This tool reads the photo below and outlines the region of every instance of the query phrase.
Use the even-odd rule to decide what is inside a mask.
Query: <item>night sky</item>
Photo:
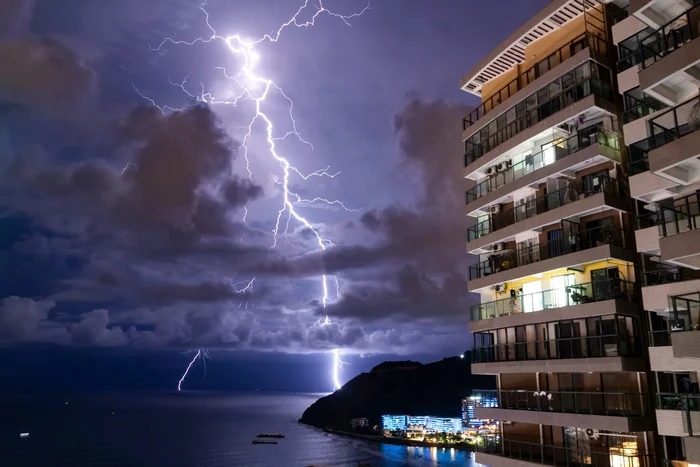
[[[255,76],[273,80],[284,92],[272,86],[260,108],[270,121],[277,154],[293,165],[286,182],[295,213],[309,222],[305,225],[285,208],[285,169],[270,153],[264,119],[253,120],[264,85],[245,72],[245,53],[237,53],[212,35],[198,0],[0,0],[0,363],[0,390],[92,390],[173,389],[192,355],[187,349],[210,349],[207,377],[198,361],[183,389],[330,391],[333,350],[338,349],[344,364],[342,382],[386,359],[434,360],[469,349],[468,307],[478,299],[466,292],[467,268],[461,118],[478,100],[459,90],[460,77],[548,0],[374,0],[363,14],[346,20],[323,11],[313,1],[298,16],[297,25],[314,20],[314,26],[284,28],[278,39],[251,46],[259,58],[254,67]],[[205,6],[211,26],[219,36],[239,35],[248,43],[272,35],[303,6],[303,0],[210,0]],[[349,17],[367,6],[361,0],[325,0],[328,11]],[[328,291],[325,309],[322,275],[326,274]],[[286,97],[292,100],[297,137]],[[194,42],[192,46],[162,40]]]

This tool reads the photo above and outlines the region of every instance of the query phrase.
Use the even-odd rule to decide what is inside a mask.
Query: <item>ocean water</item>
[[[165,466],[169,467],[278,466],[348,466],[369,465],[378,467],[409,466],[453,466],[482,467],[474,462],[473,454],[450,449],[407,447],[365,441],[334,435],[297,423],[304,409],[320,396],[312,394],[208,394],[183,392],[174,394],[141,394],[105,395],[84,397],[19,395],[0,395],[0,467],[64,466],[69,467],[116,467]],[[287,436],[276,445],[251,445],[258,432],[280,432]],[[30,432],[28,437],[20,439],[20,432]]]

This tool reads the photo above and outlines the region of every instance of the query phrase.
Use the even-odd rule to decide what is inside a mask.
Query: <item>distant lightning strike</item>
[[[209,352],[205,349],[197,349],[195,355],[189,363],[185,371],[182,375],[178,383],[177,389],[181,392],[181,387],[183,382],[186,378],[192,367],[197,360],[201,359],[203,365],[204,373],[205,378],[207,372],[206,361],[207,359],[211,358]],[[188,355],[191,351],[186,352]]]
[[[290,19],[281,25],[277,31],[253,41],[244,40],[240,35],[220,36],[209,22],[209,13],[205,8],[206,2],[200,6],[206,25],[212,34],[209,38],[200,37],[190,41],[181,41],[166,37],[154,51],[160,51],[166,44],[191,46],[197,43],[224,42],[232,53],[243,58],[243,66],[236,75],[230,75],[224,67],[217,67],[224,77],[236,84],[240,91],[233,99],[219,100],[209,92],[205,92],[204,85],[200,84],[200,94],[193,94],[187,87],[188,74],[179,84],[169,80],[172,85],[180,88],[189,96],[197,101],[212,104],[237,105],[240,100],[248,98],[255,103],[255,114],[246,129],[241,147],[245,160],[249,178],[253,179],[249,163],[247,142],[252,133],[254,124],[259,120],[264,122],[270,155],[281,165],[283,173],[282,180],[276,182],[282,187],[283,203],[276,217],[271,249],[277,245],[278,235],[287,233],[292,218],[313,233],[319,248],[323,251],[333,243],[325,239],[311,223],[295,209],[295,204],[313,204],[320,203],[332,206],[338,206],[347,211],[356,211],[345,206],[342,201],[315,197],[311,199],[304,199],[290,190],[290,176],[293,172],[305,181],[312,177],[322,177],[335,178],[339,173],[330,173],[328,168],[304,174],[291,164],[288,159],[278,154],[276,143],[292,136],[313,149],[313,145],[302,137],[297,128],[293,113],[294,102],[284,92],[280,87],[271,80],[258,75],[255,68],[261,56],[255,51],[255,46],[265,41],[276,43],[285,29],[291,26],[305,28],[315,25],[316,20],[323,12],[342,21],[348,26],[352,26],[349,21],[360,16],[369,9],[369,4],[360,11],[349,15],[341,15],[325,8],[322,0],[318,0],[317,5],[310,0],[306,0]],[[272,88],[276,90],[289,104],[289,116],[292,129],[280,137],[273,136],[273,121],[262,109],[262,105]],[[332,383],[335,391],[341,388],[339,377],[343,364],[339,349],[332,351]],[[143,94],[134,86],[138,95],[164,113],[179,110],[168,106],[158,106],[154,100]],[[325,274],[321,277],[323,309],[326,308],[329,297],[327,278]],[[302,21],[298,17],[311,6],[316,9],[310,20]],[[189,370],[200,355],[199,349],[178,384],[178,391]],[[288,215],[284,230],[279,229],[284,212]],[[238,293],[252,287],[254,277],[247,286]],[[328,325],[330,321],[327,315],[323,324]],[[338,292],[338,280],[332,275]],[[243,219],[247,217],[248,211],[246,207]],[[257,95],[252,91],[260,89]]]

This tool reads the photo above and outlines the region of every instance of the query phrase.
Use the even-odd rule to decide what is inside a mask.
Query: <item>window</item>
[[[515,206],[515,221],[518,222],[525,219],[529,218],[536,214],[536,196],[537,195],[533,194],[516,201]]]
[[[537,280],[523,284],[523,300],[524,312],[531,312],[543,310],[542,280]]]
[[[551,278],[551,289],[553,289],[552,296],[552,305],[555,307],[559,307],[566,306],[573,303],[568,299],[569,295],[568,287],[575,285],[575,274],[567,274],[565,275],[556,276]]]
[[[539,261],[539,249],[538,236],[530,239],[517,243],[518,255],[518,265],[520,266],[528,264]]]

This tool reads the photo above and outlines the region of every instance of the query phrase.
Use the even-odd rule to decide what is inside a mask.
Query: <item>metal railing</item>
[[[474,347],[471,355],[473,363],[485,363],[553,359],[597,358],[602,357],[634,357],[642,355],[642,348],[640,340],[635,337],[619,334],[565,338],[516,343],[502,344]]]
[[[652,286],[695,279],[700,277],[695,271],[674,265],[670,265],[661,262],[657,263],[655,268],[645,270],[642,274],[642,286]]]
[[[647,417],[650,412],[648,394],[634,393],[579,391],[542,391],[520,390],[483,390],[483,394],[490,399],[497,399],[499,409],[506,409],[596,415]]]
[[[618,133],[603,129],[599,129],[595,134],[577,134],[565,140],[552,141],[552,146],[539,152],[525,157],[525,159],[512,166],[507,166],[486,180],[481,182],[466,192],[465,197],[465,203],[468,204],[507,184],[539,169],[562,159],[596,143],[620,151],[620,137]],[[622,162],[618,152],[616,159],[613,154],[609,154],[615,162]]]
[[[700,199],[697,194],[691,194],[673,201],[673,207],[661,205],[657,205],[657,211],[656,216],[651,218],[659,227],[659,233],[662,237],[666,237],[697,229],[700,224]]]
[[[700,6],[694,6],[671,20],[641,41],[641,47],[642,55],[640,63],[643,69],[649,66],[665,56],[673,52],[699,36],[700,14]]]
[[[618,73],[638,64],[644,69],[699,36],[700,11],[696,5],[669,21],[657,30],[652,31],[647,29],[639,32],[621,42],[618,47],[620,58],[618,62]]]
[[[488,218],[467,229],[467,241],[472,241],[491,233],[543,213],[597,194],[604,193],[626,199],[626,193],[620,181],[604,174],[584,183],[576,180],[568,182],[568,186],[517,205],[510,209],[491,214]]]
[[[490,111],[496,108],[507,99],[552,69],[586,48],[590,47],[597,52],[607,55],[607,43],[601,38],[589,33],[583,33],[564,45],[548,56],[535,64],[489,97],[480,105],[466,116],[463,120],[463,131],[482,118]]]
[[[497,438],[487,437],[483,442],[476,444],[476,451],[528,462],[537,464],[566,467],[579,467],[583,466],[598,467],[611,467],[611,465],[626,467],[652,467],[656,465],[653,455],[641,455],[631,456],[618,454],[612,447],[606,452],[602,452],[590,450],[584,450],[559,446]],[[615,456],[616,464],[612,463],[612,456]]]
[[[465,142],[465,166],[467,166],[498,146],[523,131],[574,103],[583,99],[592,94],[599,96],[607,100],[611,100],[613,95],[612,85],[595,78],[591,77],[575,83],[543,102],[539,102],[535,108],[526,110],[524,114],[516,118],[504,127],[497,130],[492,134],[484,135],[484,140],[478,143],[473,142],[473,136]]]
[[[494,254],[485,261],[480,262],[469,268],[469,276],[470,280],[478,279],[483,277],[510,269],[526,265],[578,251],[585,250],[608,244],[620,247],[625,247],[626,237],[629,238],[630,233],[616,226],[609,225],[595,228],[580,232],[573,232],[568,239],[564,233],[562,237],[538,244],[515,250],[506,251],[501,254]]]
[[[650,96],[645,95],[643,99],[639,99],[628,93],[623,94],[625,110],[623,114],[623,122],[626,124],[664,109],[668,107],[667,105],[657,100]]]
[[[683,427],[685,432],[690,436],[694,436],[700,433],[697,426],[700,419],[700,415],[695,413],[700,411],[700,394],[686,393],[664,393],[660,392],[655,394],[656,405],[656,409],[663,410],[674,410],[683,412]]]
[[[634,297],[634,284],[617,278],[613,278],[591,282],[571,285],[561,288],[548,290],[522,295],[522,294],[498,300],[472,305],[470,316],[471,322],[526,312],[535,312],[544,310],[614,299],[632,301]]]
[[[692,115],[696,111],[696,106],[700,106],[700,95],[695,97],[659,113],[653,118],[649,120],[650,138],[650,150],[658,148],[697,130],[700,129],[700,115]]]
[[[628,146],[629,166],[629,174],[630,176],[649,171],[648,153],[650,149],[650,142],[652,138],[650,137],[634,143]]]

